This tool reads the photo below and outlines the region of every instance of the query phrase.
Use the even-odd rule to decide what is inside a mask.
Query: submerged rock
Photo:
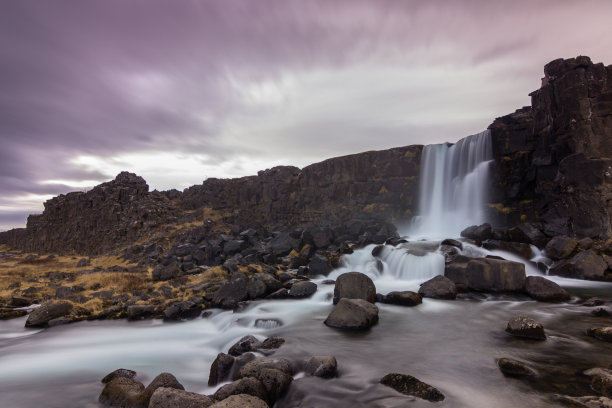
[[[539,301],[550,302],[562,302],[570,299],[570,294],[557,284],[543,277],[537,276],[530,276],[526,278],[525,285],[525,289],[528,295],[534,299]]]
[[[451,280],[446,277],[441,275],[438,275],[422,284],[421,283],[418,293],[423,297],[438,299],[455,299],[457,295],[457,289],[455,283]]]
[[[498,362],[498,366],[504,375],[514,377],[519,377],[532,376],[536,375],[536,372],[526,364],[517,360],[512,359],[508,358],[501,358]]]
[[[378,308],[368,301],[361,299],[353,299],[341,298],[339,302],[334,307],[324,323],[328,326],[341,329],[356,330],[364,330],[369,328],[378,322]]]
[[[606,327],[602,328],[591,328],[587,329],[586,334],[589,336],[603,341],[612,342],[612,327]]]
[[[404,306],[416,306],[422,303],[422,298],[420,294],[410,291],[393,291],[382,297],[382,303]]]
[[[304,372],[309,376],[314,376],[324,378],[331,378],[337,376],[337,362],[335,356],[313,356],[306,362]]]
[[[358,272],[350,272],[341,275],[336,279],[334,291],[333,304],[338,304],[341,298],[356,299],[362,299],[373,304],[376,300],[376,289],[372,280],[365,274]]]
[[[390,387],[403,394],[417,397],[432,402],[438,402],[444,400],[445,396],[437,389],[409,375],[403,374],[391,373],[383,377],[380,382],[384,385]]]
[[[545,332],[542,324],[527,316],[520,315],[510,319],[507,325],[506,331],[512,335],[518,337],[536,340],[545,340],[546,338]]]

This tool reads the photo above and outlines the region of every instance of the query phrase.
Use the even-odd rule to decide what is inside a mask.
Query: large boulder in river
[[[561,235],[553,237],[547,244],[545,248],[545,253],[550,259],[557,260],[567,258],[575,249],[578,243],[576,239]]]
[[[438,299],[455,299],[457,294],[457,288],[454,282],[446,277],[441,275],[438,275],[422,284],[421,283],[418,293],[423,297]]]
[[[109,381],[104,387],[98,399],[100,403],[106,406],[119,407],[132,407],[132,402],[144,389],[144,385],[141,383],[129,378],[123,377],[117,377]]]
[[[515,292],[524,290],[526,276],[525,269],[525,265],[521,263],[501,259],[485,258],[472,258],[459,255],[448,259],[445,269],[445,276],[454,282],[458,289],[491,292]]]
[[[545,340],[546,338],[545,332],[542,324],[527,316],[520,315],[510,319],[507,325],[506,332],[516,337],[518,337],[536,340]]]
[[[485,223],[480,225],[474,225],[466,228],[459,234],[463,237],[471,239],[478,241],[483,241],[492,238],[493,234],[492,233],[492,227],[489,223]]]
[[[31,312],[26,321],[25,327],[46,327],[51,320],[68,315],[72,311],[73,307],[72,303],[65,301],[61,301],[57,302],[49,302],[44,304],[40,307]]]
[[[283,358],[260,358],[250,362],[240,369],[238,379],[250,377],[258,379],[264,386],[267,393],[270,406],[274,405],[275,401],[288,389],[293,379],[293,369],[290,361]]]
[[[601,280],[604,278],[605,272],[608,266],[604,259],[593,250],[587,250],[579,253],[570,259],[568,260],[563,260],[557,263],[550,268],[549,273],[553,275],[557,275],[571,278],[580,279]]]
[[[409,375],[403,374],[391,373],[383,377],[380,382],[384,385],[390,387],[403,394],[417,397],[432,402],[438,402],[444,400],[445,396],[437,389]]]
[[[300,281],[293,284],[289,292],[289,297],[294,298],[306,298],[312,296],[317,290],[317,286],[315,283],[308,281]]]
[[[173,388],[161,387],[156,389],[151,398],[149,403],[148,408],[206,408],[211,406],[215,401],[207,396]]]
[[[333,300],[333,304],[338,304],[341,298],[356,299],[362,299],[373,304],[376,300],[376,288],[372,280],[365,274],[358,272],[350,272],[341,275],[336,279]]]
[[[420,294],[410,291],[393,291],[382,297],[381,302],[386,304],[390,304],[402,306],[416,306],[422,303],[422,297]]]
[[[525,289],[528,295],[534,299],[539,301],[550,302],[562,302],[570,299],[570,294],[557,284],[543,277],[537,276],[530,276],[526,278],[525,285]]]
[[[378,322],[378,308],[368,301],[361,299],[352,299],[342,298],[334,307],[324,323],[328,326],[341,329],[356,330],[362,330],[367,329]]]

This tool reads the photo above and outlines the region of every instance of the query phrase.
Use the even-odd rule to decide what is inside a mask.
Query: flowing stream
[[[536,302],[527,298],[479,294],[450,301],[426,299],[417,308],[379,304],[379,323],[366,332],[356,333],[335,330],[322,324],[332,308],[333,285],[325,282],[349,271],[359,271],[371,276],[380,294],[395,290],[418,290],[419,284],[444,272],[444,257],[438,250],[440,239],[386,247],[378,257],[372,256],[372,245],[344,257],[342,267],[325,277],[315,279],[319,289],[312,298],[300,300],[256,301],[240,312],[214,310],[210,316],[179,323],[167,323],[157,320],[130,322],[124,320],[83,322],[42,330],[24,329],[25,317],[0,322],[0,408],[99,407],[97,398],[102,388],[100,379],[116,368],[129,368],[138,371],[137,379],[146,384],[161,372],[172,372],[188,391],[210,394],[216,389],[207,386],[209,368],[215,357],[245,335],[252,334],[261,339],[271,336],[283,336],[287,341],[274,355],[301,361],[313,355],[335,355],[339,365],[339,377],[327,380],[305,377],[299,372],[289,391],[274,407],[280,408],[345,407],[382,408],[407,407],[431,407],[433,403],[404,396],[378,383],[383,376],[392,372],[410,374],[436,387],[447,397],[435,406],[444,407],[486,407],[507,408],[520,406],[547,407],[559,406],[554,394],[583,395],[588,392],[588,377],[581,374],[582,370],[598,366],[612,367],[612,345],[585,336],[586,328],[611,323],[590,315],[591,308],[579,305],[578,300],[595,295],[611,301],[612,284],[554,278],[574,296],[569,303],[553,304]],[[422,217],[411,228],[408,235],[441,238],[457,237],[461,228],[482,221],[490,147],[488,132],[462,140],[452,147],[445,145],[428,146],[424,152]],[[518,340],[503,332],[508,320],[516,314],[527,314],[542,322],[549,337],[544,343]],[[537,378],[528,383],[504,377],[498,368],[497,361],[501,356],[527,361],[539,372]],[[525,262],[528,275],[540,274],[534,263],[500,251],[489,251],[466,244],[463,253],[482,256],[491,254]]]

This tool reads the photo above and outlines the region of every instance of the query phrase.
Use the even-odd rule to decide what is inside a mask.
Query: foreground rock
[[[58,302],[50,302],[45,304],[31,312],[26,321],[25,327],[46,327],[51,320],[68,315],[72,311],[73,307],[72,303],[64,301]]]
[[[341,298],[356,299],[361,299],[374,304],[376,300],[376,289],[372,280],[365,274],[358,272],[349,272],[339,276],[336,281],[334,291],[333,304],[338,304]]]
[[[512,377],[520,377],[535,376],[536,372],[524,363],[519,361],[508,358],[501,358],[498,362],[498,366],[504,375]]]
[[[383,377],[380,382],[384,385],[390,387],[403,394],[417,397],[432,402],[438,402],[444,400],[445,396],[437,389],[409,375],[392,373]]]
[[[378,322],[378,308],[368,301],[361,299],[353,299],[341,298],[339,302],[334,307],[324,323],[328,326],[341,329],[354,330],[364,330],[369,328]]]
[[[195,393],[177,389],[164,387],[161,387],[156,389],[151,398],[149,403],[148,408],[206,408],[211,406],[215,402],[207,396]]]
[[[506,331],[512,335],[518,337],[536,340],[545,340],[546,338],[545,332],[542,324],[529,317],[520,315],[512,318],[507,325]]]
[[[457,295],[457,289],[455,283],[451,280],[446,277],[441,275],[438,275],[422,284],[421,283],[418,293],[423,297],[438,299],[455,299]]]
[[[258,379],[251,377],[247,377],[235,381],[229,384],[225,385],[215,392],[214,397],[215,401],[221,401],[233,395],[247,394],[258,398],[265,401],[268,401],[268,393],[263,383]]]
[[[108,382],[103,389],[98,399],[100,403],[106,406],[117,407],[131,407],[132,403],[144,389],[144,385],[141,383],[126,377],[117,377]]]
[[[568,301],[570,297],[569,293],[562,288],[557,284],[543,277],[535,276],[530,276],[526,278],[525,285],[525,290],[529,296],[536,300],[546,302],[559,302]]]
[[[309,376],[314,376],[324,378],[332,378],[337,376],[337,362],[335,357],[331,356],[312,356],[306,363],[304,371]]]
[[[260,358],[250,362],[240,369],[238,375],[238,379],[250,377],[254,378],[260,381],[264,386],[268,397],[267,401],[271,406],[275,403],[277,399],[285,393],[293,380],[293,369],[289,360],[282,358]]]
[[[469,290],[491,292],[520,292],[524,290],[526,276],[524,264],[507,260],[487,258],[473,258],[460,255],[448,258],[445,270],[445,276],[449,279],[454,282],[458,289],[464,291]]]
[[[603,328],[591,328],[587,329],[587,335],[603,341],[612,342],[612,327],[605,327]]]
[[[420,294],[410,291],[395,291],[391,292],[381,298],[382,303],[390,304],[394,305],[407,306],[409,307],[416,306],[422,303],[422,298]]]
[[[240,394],[238,395],[233,395],[222,401],[216,403],[210,406],[210,408],[269,408],[267,403],[259,398],[250,395],[244,394]]]

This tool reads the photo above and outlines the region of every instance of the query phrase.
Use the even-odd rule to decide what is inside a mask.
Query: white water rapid
[[[441,238],[458,237],[462,229],[471,225],[478,225],[486,221],[484,207],[486,201],[489,184],[489,167],[493,158],[490,130],[464,138],[453,145],[445,144],[428,145],[424,147],[422,155],[419,194],[419,211],[410,228],[409,234],[411,238]]]

